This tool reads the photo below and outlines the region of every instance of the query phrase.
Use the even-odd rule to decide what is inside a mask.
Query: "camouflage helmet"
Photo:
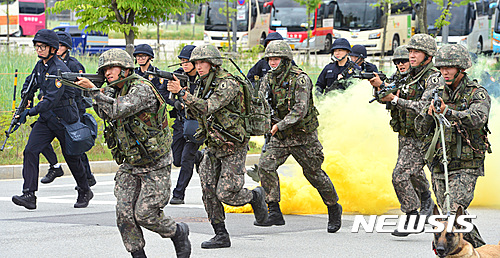
[[[277,57],[283,58],[287,58],[289,60],[293,60],[293,56],[291,48],[285,41],[281,40],[274,40],[269,43],[265,50],[264,58]]]
[[[411,37],[410,41],[407,47],[408,50],[412,49],[419,50],[430,56],[435,56],[437,49],[437,45],[435,39],[431,36],[427,34],[416,34],[412,37]]]
[[[222,57],[218,49],[214,46],[209,44],[205,44],[205,45],[198,46],[194,48],[191,54],[191,58],[189,60],[190,62],[194,62],[200,60],[204,60],[210,63],[215,66],[219,66],[222,65]]]
[[[440,67],[455,67],[461,69],[469,69],[472,65],[472,61],[470,55],[465,46],[458,44],[448,44],[441,47],[437,52],[435,59],[435,66],[439,68]]]
[[[404,59],[408,60],[409,58],[409,52],[406,45],[402,45],[404,46],[400,46],[395,49],[393,55],[392,60]]]
[[[98,67],[98,71],[101,72],[103,68],[113,66],[118,66],[118,67],[134,69],[134,63],[132,57],[124,50],[116,48],[115,48],[108,50],[103,53],[99,56]]]

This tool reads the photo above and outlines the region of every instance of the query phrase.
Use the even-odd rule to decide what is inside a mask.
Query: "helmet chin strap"
[[[39,58],[46,60],[49,59],[54,55],[56,54],[51,51],[48,52],[50,53],[46,56],[42,56],[38,55],[38,59]],[[52,48],[53,47],[50,47],[50,51]]]
[[[64,56],[68,53],[68,50],[64,51],[61,55],[57,55],[59,58],[60,59],[62,60]]]
[[[456,81],[458,77],[462,74],[464,74],[464,70],[460,70],[460,71],[456,73],[452,79],[446,80],[444,80],[448,83],[451,83],[451,85],[455,84]]]
[[[335,62],[335,61],[339,62],[346,58],[348,55],[348,53],[341,58],[340,59],[336,57],[335,56],[332,52],[331,60]]]
[[[152,60],[151,57],[148,57],[145,63],[143,64],[139,64],[141,67],[147,65],[149,62],[150,61]]]

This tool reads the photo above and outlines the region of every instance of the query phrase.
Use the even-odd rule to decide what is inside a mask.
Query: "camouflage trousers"
[[[401,210],[406,213],[414,210],[418,210],[421,206],[420,197],[423,193],[429,191],[429,183],[425,175],[423,168],[425,165],[424,155],[421,150],[422,142],[413,137],[409,137],[398,135],[398,159],[392,175],[392,183],[398,199],[401,205]]]
[[[329,177],[321,168],[324,159],[324,155],[322,151],[323,147],[317,137],[317,134],[304,135],[309,138],[301,145],[287,146],[281,141],[274,137],[271,137],[271,141],[268,143],[266,152],[261,154],[258,167],[262,186],[266,192],[266,202],[280,202],[280,184],[277,170],[286,160],[291,154],[302,168],[304,175],[311,185],[316,188],[322,198],[323,202],[328,206],[335,205],[339,199],[335,189]]]
[[[199,173],[203,197],[202,198],[209,221],[213,224],[224,222],[225,218],[223,203],[233,206],[242,206],[250,202],[253,197],[252,191],[243,187],[245,182],[244,177],[246,171],[245,166],[246,155],[247,151],[245,146],[244,148],[236,149],[234,154],[218,158],[214,155],[214,151],[209,148],[206,150],[202,161],[200,165],[200,169]]]
[[[118,170],[115,179],[115,186],[114,193],[117,199],[116,211],[117,223],[118,228],[121,234],[124,245],[127,251],[133,252],[144,248],[145,242],[141,226],[159,234],[162,238],[170,238],[175,235],[176,227],[175,221],[170,217],[164,215],[163,208],[167,205],[170,195],[170,188],[171,184],[170,179],[171,170],[170,165],[166,167],[143,174],[131,174]]]
[[[448,179],[450,202],[450,213],[455,214],[459,206],[462,206],[465,211],[467,209],[474,197],[474,191],[478,176],[474,174],[475,169],[462,169],[454,171],[451,175],[450,173]],[[445,213],[446,203],[445,195],[446,189],[444,175],[444,173],[432,173],[432,183],[437,202],[444,214]],[[475,224],[472,231],[468,233],[464,233],[464,239],[471,243],[476,248],[485,244]]]

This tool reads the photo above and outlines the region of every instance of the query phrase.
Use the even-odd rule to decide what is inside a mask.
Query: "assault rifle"
[[[189,77],[186,75],[177,73],[173,73],[161,70],[157,70],[155,71],[146,71],[146,74],[152,75],[157,77],[162,78],[169,80],[174,80],[174,74],[181,82],[185,83],[189,82]]]
[[[439,95],[439,91],[438,89],[434,89],[432,95],[433,93],[433,103],[434,107],[438,113],[441,112],[441,103],[442,105]]]
[[[5,141],[4,141],[2,147],[1,145],[0,151],[3,151],[6,143],[11,134],[17,130],[20,126],[21,125],[20,118],[19,116],[24,112],[27,106],[29,101],[34,97],[36,81],[35,83],[34,78],[34,74],[32,74],[31,77],[30,81],[28,85],[25,90],[21,93],[22,98],[15,112],[10,124],[9,128],[5,131],[6,137]]]
[[[104,76],[100,74],[80,73],[68,72],[62,72],[58,70],[56,75],[48,75],[47,74],[46,79],[54,79],[59,80],[64,84],[70,86],[76,87],[81,89],[82,87],[74,83],[78,81],[78,77],[84,77],[90,80],[95,86],[100,88],[104,84],[105,80]]]
[[[269,132],[264,135],[265,139],[265,140],[264,144],[262,148],[262,152],[265,153],[267,150],[267,145],[270,141],[272,136],[273,135]],[[280,119],[274,116],[273,111],[271,114],[271,124],[273,125],[281,121]]]
[[[340,74],[342,75],[342,79],[338,80],[335,77],[335,79],[331,85],[327,85],[325,89],[324,90],[323,94],[327,94],[329,92],[333,90],[340,89],[345,89],[350,85],[342,85],[347,83],[347,76],[350,70],[355,68],[355,63],[351,61],[348,61],[347,66]]]
[[[364,72],[359,70],[355,70],[353,75],[352,78],[361,79],[365,79],[369,80],[375,77],[375,76],[373,72]],[[383,81],[387,80],[387,78],[385,74],[383,73],[377,73],[381,80]]]
[[[401,85],[403,85],[406,80],[408,76],[401,77],[398,79],[394,79],[391,76],[392,82],[379,89],[381,90],[375,91],[374,96],[375,97],[368,102],[371,103],[376,100],[381,101],[379,100],[390,94],[394,94],[399,90]]]

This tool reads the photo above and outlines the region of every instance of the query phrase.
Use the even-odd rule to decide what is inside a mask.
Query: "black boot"
[[[429,191],[425,191],[427,192],[422,193],[421,198],[421,204],[419,214],[421,215],[425,215],[426,217],[426,222],[430,215],[432,215],[434,206],[435,205],[434,202],[431,197],[431,192]]]
[[[187,224],[183,223],[177,223],[177,227],[175,235],[170,239],[173,241],[176,252],[177,257],[183,258],[187,258],[190,257],[191,251],[191,245],[190,241],[188,237],[189,233],[189,228]]]
[[[404,226],[404,229],[408,229],[408,227],[410,216],[417,216],[417,218],[415,222],[414,229],[417,229],[419,224],[420,218],[418,211],[414,210],[413,211],[407,212],[406,215],[407,215]],[[424,229],[423,228],[421,232],[399,232],[396,228],[391,234],[391,235],[399,237],[405,237],[413,233],[413,234],[417,234],[423,232]]]
[[[212,224],[212,226],[216,235],[214,237],[207,241],[202,242],[201,247],[202,248],[206,249],[219,248],[223,248],[230,247],[231,245],[229,235],[225,227],[225,223],[223,221],[222,223]]]
[[[20,196],[16,195],[12,197],[12,202],[16,204],[16,205],[23,206],[27,209],[36,209],[36,201],[37,199],[34,193],[35,192],[22,192],[24,193]]]
[[[271,202],[268,204],[269,214],[268,218],[265,222],[261,223],[257,223],[257,221],[253,222],[255,226],[264,226],[264,227],[276,225],[278,226],[285,225],[285,222],[278,202]]]
[[[78,190],[78,194],[77,201],[74,205],[74,208],[84,208],[88,206],[89,205],[89,201],[93,198],[93,193],[90,189],[86,190],[84,190],[78,187],[77,192]]]
[[[60,177],[64,175],[64,173],[62,169],[62,167],[54,168],[52,166],[50,167],[49,168],[48,173],[41,179],[41,183],[47,184],[53,182],[53,181],[56,177]]]
[[[147,258],[147,256],[145,254],[144,249],[142,249],[132,252],[131,253],[132,257],[135,258]]]
[[[328,206],[328,221],[327,232],[330,233],[334,233],[338,231],[341,227],[341,223],[342,207],[339,203],[336,204],[332,206]]]
[[[94,176],[94,175],[91,174],[91,177],[88,177],[87,179],[89,187],[91,187],[95,185],[96,185],[96,180]]]
[[[252,190],[253,195],[253,199],[250,202],[251,205],[253,209],[255,218],[255,222],[260,223],[264,223],[268,218],[268,210],[267,205],[265,201],[265,190],[261,187],[260,186]]]

